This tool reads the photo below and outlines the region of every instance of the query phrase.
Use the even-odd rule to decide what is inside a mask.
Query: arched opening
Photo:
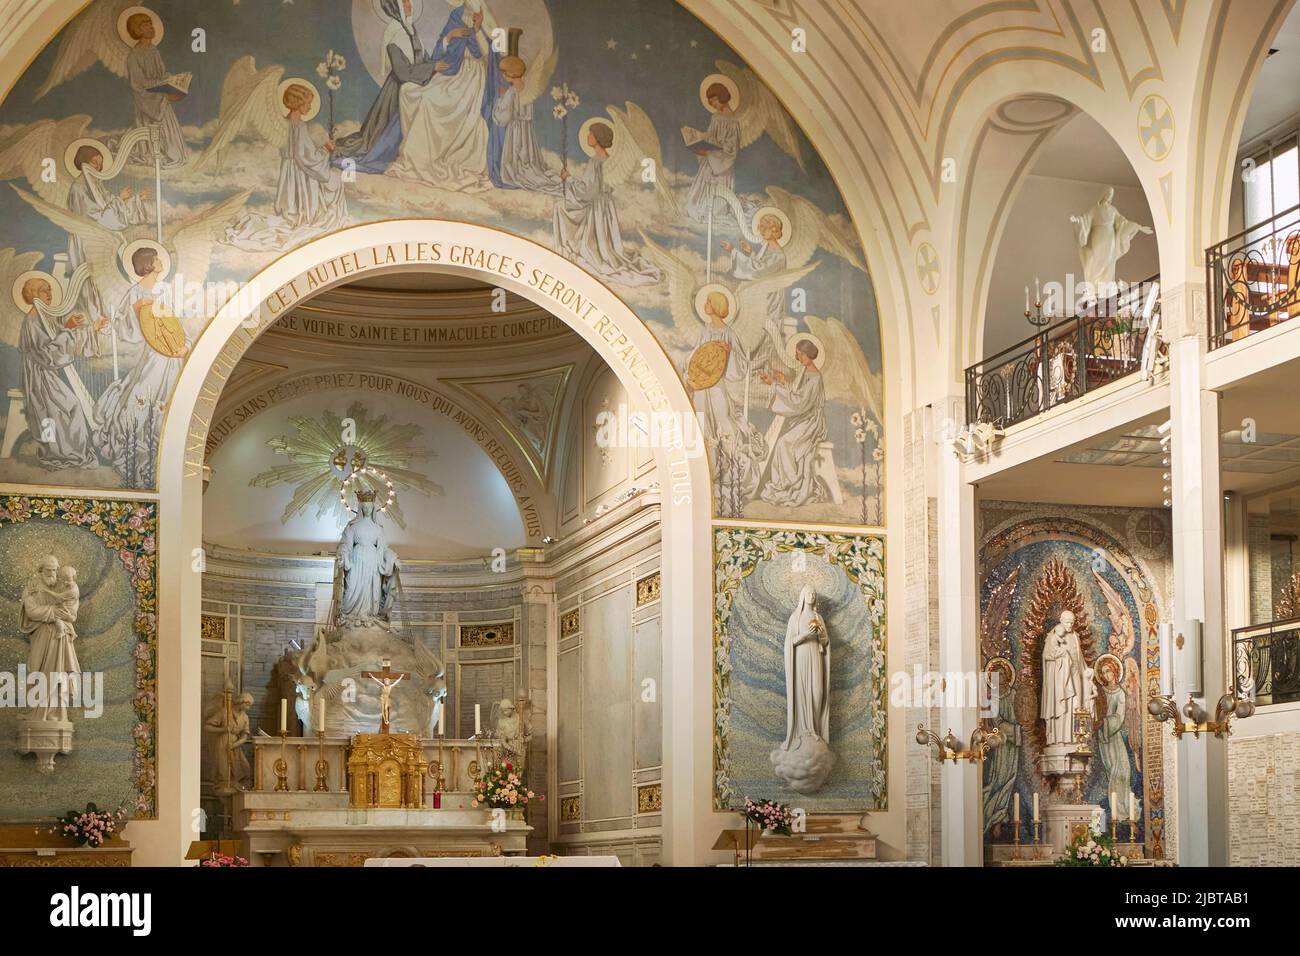
[[[618,377],[633,408],[653,414],[666,436],[653,451],[662,491],[663,660],[658,699],[675,701],[663,714],[663,842],[665,862],[690,862],[701,857],[707,835],[699,824],[708,811],[708,734],[697,732],[709,722],[709,646],[692,636],[708,632],[709,502],[707,466],[702,456],[692,455],[670,423],[686,421],[692,410],[682,386],[661,348],[636,315],[604,286],[558,255],[525,239],[470,224],[428,220],[403,220],[353,227],[308,243],[269,266],[218,314],[186,363],[163,433],[160,482],[164,547],[196,558],[188,565],[178,561],[161,569],[160,588],[169,597],[161,602],[160,703],[178,718],[159,730],[160,817],[155,825],[160,833],[147,852],[159,862],[172,862],[192,837],[191,818],[179,808],[198,808],[201,702],[200,622],[201,606],[203,452],[214,423],[211,417],[232,370],[259,335],[288,310],[307,298],[361,276],[408,272],[439,272],[472,278],[534,302],[575,330]]]

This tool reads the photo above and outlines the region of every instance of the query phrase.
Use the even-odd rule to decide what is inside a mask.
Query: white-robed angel
[[[125,153],[119,152],[116,159],[105,143],[82,135],[91,121],[89,116],[77,115],[60,121],[42,120],[24,126],[10,127],[7,135],[0,136],[0,179],[26,179],[30,188],[45,201],[93,221],[111,231],[119,232],[150,221],[152,210],[148,207],[149,193],[124,187],[114,190],[107,184],[120,175],[126,160]],[[82,286],[81,300],[76,305],[94,321],[108,314],[93,282]],[[68,240],[68,266],[71,273],[87,261],[81,239],[70,233]],[[137,143],[147,139],[147,131],[139,130],[126,134],[118,149],[128,151]],[[47,159],[62,157],[67,176],[48,177]],[[90,354],[99,354],[99,344],[92,332]]]
[[[700,100],[711,115],[708,129],[702,132],[687,128],[682,130],[685,143],[698,157],[699,167],[688,194],[686,208],[690,219],[706,223],[712,212],[715,223],[724,217],[735,224],[742,224],[745,218],[735,191],[735,168],[738,154],[765,134],[803,168],[798,132],[792,120],[769,89],[749,69],[720,59],[715,63],[720,72],[705,78],[700,87]]]
[[[613,187],[626,181],[642,167],[642,158],[649,158],[657,169],[662,169],[659,139],[649,118],[635,103],[628,102],[625,110],[608,107],[609,119],[591,118],[579,130],[579,143],[590,159],[581,173],[573,177],[566,168],[560,173],[565,189],[555,208],[553,222],[554,245],[560,253],[602,279],[628,286],[650,285],[662,280],[661,270],[624,242]],[[661,208],[675,208],[675,198],[657,176],[655,186]]]
[[[321,99],[312,83],[298,78],[282,80],[283,68],[274,66],[258,71],[253,57],[243,57],[232,66],[223,87],[221,115],[216,132],[195,166],[202,169],[222,156],[238,135],[253,135],[279,148],[281,158],[272,214],[250,213],[228,229],[223,241],[249,251],[282,250],[320,233],[334,231],[349,222],[343,172],[332,166],[333,140],[316,143],[310,123],[320,109]]]
[[[1115,711],[1123,714],[1134,765],[1141,769],[1141,747],[1142,737],[1140,703],[1142,699],[1138,664],[1133,654],[1136,638],[1133,621],[1122,597],[1106,576],[1093,567],[1093,576],[1105,600],[1111,629],[1107,641],[1107,652],[1123,663],[1122,672],[1114,676],[1114,687],[1109,687],[1099,668],[1095,668],[1098,685],[1102,688],[1103,718]],[[1116,777],[1127,777],[1122,765],[1128,760],[1120,761],[1116,749]],[[1117,711],[1115,704],[1117,693],[1124,701],[1122,711]],[[1116,735],[1118,725],[1112,722],[1110,737]],[[1105,729],[1099,727],[1099,735]]]
[[[91,325],[84,315],[72,310],[71,302],[65,303],[65,288],[53,275],[34,269],[43,256],[38,252],[17,254],[12,248],[0,250],[0,287],[12,290],[12,306],[8,301],[0,312],[0,340],[18,349],[22,360],[24,402],[23,411],[29,433],[36,445],[37,458],[44,467],[56,470],[91,468],[98,466],[91,439],[93,409],[89,398],[71,366],[84,351]],[[108,320],[95,320],[101,331]]]
[[[504,131],[500,165],[501,186],[555,195],[559,195],[564,189],[558,171],[550,168],[544,161],[534,128],[534,103],[549,82],[558,58],[558,49],[552,48],[538,56],[531,69],[518,54],[519,27],[509,30],[509,53],[500,60],[499,69],[503,80],[492,114],[492,122]]]
[[[164,25],[156,13],[129,0],[100,0],[72,21],[62,35],[49,76],[37,92],[37,99],[98,63],[127,81],[133,97],[135,127],[158,129],[160,163],[163,168],[176,168],[185,164],[189,154],[172,105],[185,96],[190,78],[188,73],[174,74],[167,70],[158,48],[164,34]],[[153,147],[148,140],[135,142],[129,153],[129,162],[152,167],[154,161]]]
[[[766,353],[765,303],[774,284],[784,288],[809,272],[811,267],[742,284],[734,291],[719,283],[705,284],[695,270],[642,233],[648,256],[669,279],[670,310],[678,341],[691,345],[692,351],[683,372],[699,421],[702,435],[719,481],[731,503],[727,510],[738,511],[756,494],[760,467],[768,452],[761,433],[748,421],[748,392],[760,367],[756,357]],[[726,354],[704,347],[716,341]]]
[[[110,231],[93,220],[70,213],[16,187],[21,197],[55,224],[81,240],[89,271],[103,301],[112,311],[110,329],[115,378],[96,399],[92,419],[95,446],[101,458],[134,487],[152,481],[152,465],[146,462],[148,445],[157,442],[166,405],[179,372],[182,359],[199,330],[203,315],[187,316],[172,299],[172,284],[165,281],[173,264],[169,248],[174,251],[177,273],[189,289],[204,289],[213,241],[243,209],[250,192],[245,191],[202,209],[164,231],[164,244],[138,233],[151,231],[134,226],[135,234]]]

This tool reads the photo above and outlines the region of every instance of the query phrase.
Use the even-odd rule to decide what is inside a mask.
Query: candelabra
[[[1231,719],[1245,719],[1253,715],[1255,710],[1254,701],[1246,696],[1239,696],[1235,691],[1223,694],[1217,703],[1213,721],[1208,719],[1209,713],[1189,694],[1181,716],[1172,695],[1153,695],[1148,704],[1148,712],[1158,721],[1171,723],[1174,736],[1180,739],[1186,733],[1192,733],[1198,740],[1202,732],[1212,733],[1221,740],[1231,735]]]
[[[1001,732],[999,728],[993,727],[988,730],[978,727],[971,733],[969,746],[964,750],[960,741],[949,728],[947,735],[942,738],[926,728],[924,724],[919,724],[915,740],[923,747],[933,743],[936,747],[936,758],[940,763],[950,759],[954,762],[965,759],[980,763],[989,749],[1000,742]]]
[[[325,757],[325,736],[324,729],[317,730],[319,753],[318,758],[315,765],[316,782],[314,788],[314,792],[329,792],[327,780],[329,764]]]
[[[274,791],[279,792],[285,792],[289,791],[288,780],[288,767],[286,755],[287,737],[287,730],[282,730],[280,734],[282,743],[281,748],[281,753],[272,766],[277,779]]]

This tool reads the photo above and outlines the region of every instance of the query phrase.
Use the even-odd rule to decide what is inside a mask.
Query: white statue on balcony
[[[1128,253],[1133,238],[1140,233],[1149,235],[1153,233],[1153,228],[1132,222],[1123,216],[1112,203],[1114,188],[1108,186],[1104,194],[1093,207],[1079,215],[1069,217],[1075,227],[1084,280],[1090,287],[1092,300],[1108,298],[1115,293],[1114,287],[1117,261]]]

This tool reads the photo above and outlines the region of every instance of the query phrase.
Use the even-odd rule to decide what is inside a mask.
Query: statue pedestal
[[[70,754],[73,750],[73,724],[69,721],[20,719],[18,722],[16,750],[20,753],[31,753],[36,755],[38,772],[45,774],[53,773],[55,767],[55,757],[59,754]]]
[[[1087,832],[1095,815],[1100,808],[1093,804],[1049,804],[1043,809],[1044,829],[1044,842],[1050,848],[1053,858],[1058,857],[1064,853],[1076,835]]]

